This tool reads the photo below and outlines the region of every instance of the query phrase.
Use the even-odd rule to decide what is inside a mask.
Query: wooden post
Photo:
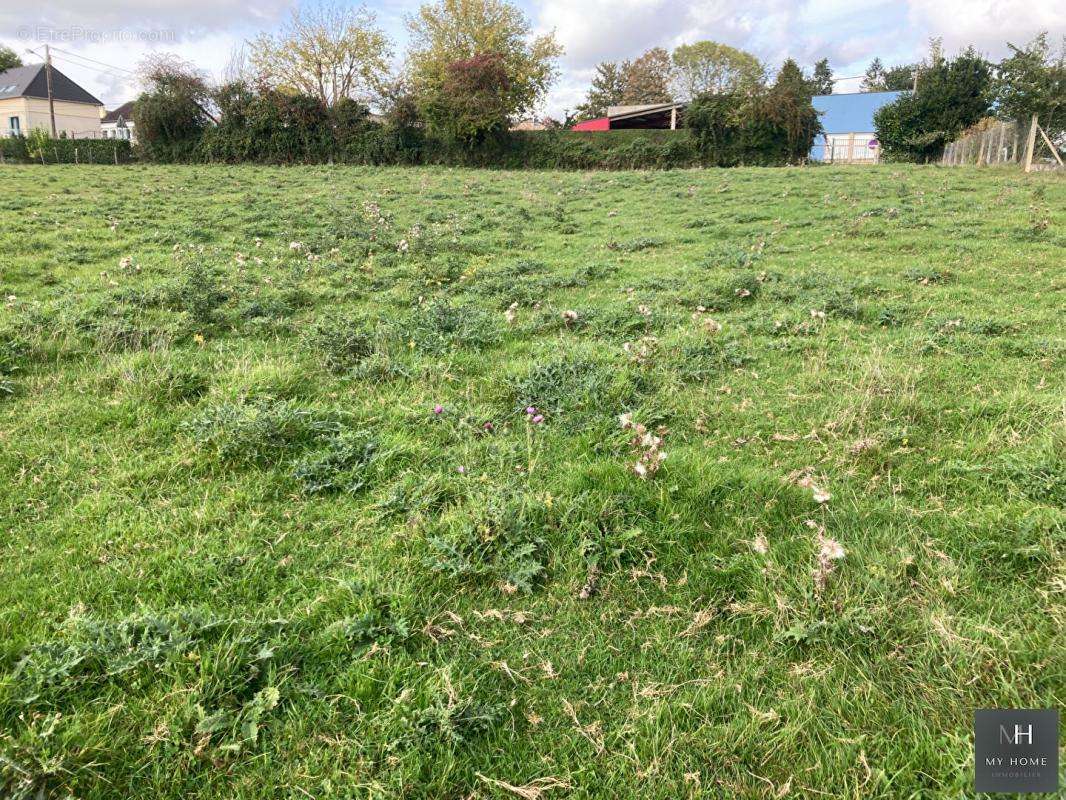
[[[1033,114],[1029,133],[1027,143],[1024,164],[1024,172],[1027,173],[1031,172],[1035,146],[1036,135],[1038,127],[1038,118],[1037,114]]]
[[[74,159],[75,165],[79,165],[79,160],[78,149],[76,146],[74,149]]]
[[[117,153],[117,145],[115,145],[114,148],[114,160],[115,166],[119,164]]]
[[[1057,149],[1051,141],[1043,129],[1044,128],[1038,126],[1039,133],[1051,151],[1051,153],[1061,167],[1063,166],[1063,162],[1058,154]]]
[[[55,117],[53,88],[52,67],[49,45],[45,43],[46,90],[49,107],[51,130],[51,134],[53,138],[57,138],[57,131]]]
[[[676,106],[671,109],[671,117],[670,130],[676,130],[677,126],[677,110]]]
[[[977,152],[975,165],[981,167],[984,159],[985,139],[985,135],[982,131],[975,139]]]
[[[996,148],[996,163],[998,164],[1002,162],[1003,158],[1003,146],[1005,134],[1005,124],[1001,122],[998,127],[998,136]]]

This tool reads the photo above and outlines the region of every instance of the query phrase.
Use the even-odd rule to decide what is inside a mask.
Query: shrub
[[[938,157],[947,143],[988,114],[992,98],[992,72],[988,62],[971,50],[951,60],[939,58],[921,71],[916,92],[907,93],[877,111],[874,117],[875,128],[886,158],[906,161],[927,162]]]

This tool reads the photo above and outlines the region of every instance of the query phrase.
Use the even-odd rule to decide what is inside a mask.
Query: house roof
[[[44,64],[34,64],[13,68],[0,73],[0,99],[8,99],[17,97],[48,98],[46,69]],[[100,106],[104,104],[53,66],[52,71],[53,99],[61,101],[84,103]]]
[[[875,131],[873,119],[876,112],[882,107],[895,101],[904,92],[894,91],[821,95],[812,98],[812,105],[820,114],[820,121],[826,134],[852,133],[866,133]]]
[[[121,121],[130,121],[133,117],[133,113],[134,101],[129,101],[106,113],[100,122],[105,123],[117,123]]]

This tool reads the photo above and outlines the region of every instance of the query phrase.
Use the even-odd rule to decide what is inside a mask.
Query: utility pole
[[[46,79],[52,138],[57,138],[54,104],[53,88],[52,67],[49,45],[44,44],[45,52]]]

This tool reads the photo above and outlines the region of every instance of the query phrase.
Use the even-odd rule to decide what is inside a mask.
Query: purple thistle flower
[[[544,415],[537,414],[531,420],[533,424],[541,424],[544,420]]]
[[[436,415],[441,415],[444,409],[442,405],[438,404],[433,407],[433,413]]]

